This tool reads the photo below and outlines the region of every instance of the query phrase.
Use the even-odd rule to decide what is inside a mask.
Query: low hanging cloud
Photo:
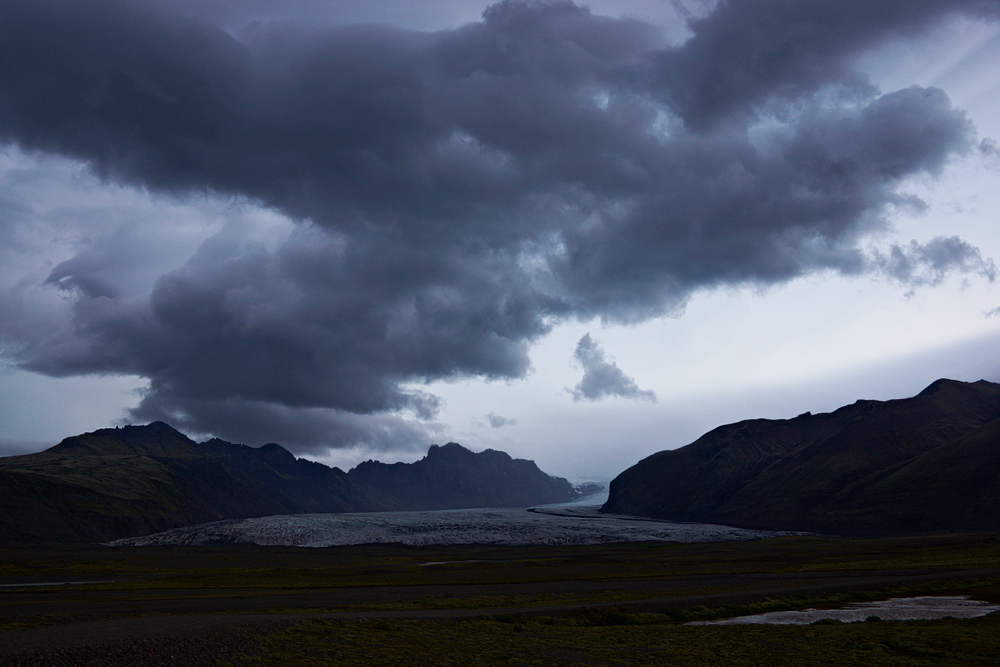
[[[511,426],[516,424],[516,420],[499,415],[492,412],[487,415],[486,416],[488,424],[493,428],[501,428],[507,426]]]
[[[596,401],[610,397],[656,402],[655,392],[647,390],[640,390],[635,381],[623,372],[613,360],[607,360],[603,348],[587,333],[578,341],[574,354],[574,358],[584,370],[584,377],[569,392],[575,401]]]
[[[911,36],[953,14],[996,21],[1000,1],[724,0],[690,24],[690,40],[670,46],[656,27],[635,20],[607,18],[567,1],[506,0],[488,8],[480,21],[451,30],[420,32],[375,25],[317,28],[263,22],[234,37],[220,28],[128,0],[8,0],[0,4],[0,141],[32,154],[57,154],[86,164],[103,182],[185,201],[226,199],[280,214],[295,227],[277,243],[259,243],[234,222],[181,263],[155,276],[132,256],[133,238],[152,238],[153,222],[129,221],[132,235],[82,235],[79,250],[29,287],[51,293],[45,304],[24,299],[26,275],[4,275],[0,330],[9,361],[46,375],[131,374],[150,382],[133,419],[165,418],[186,429],[252,442],[274,439],[303,449],[411,441],[432,428],[439,401],[419,385],[455,377],[520,378],[529,370],[529,347],[559,322],[572,319],[634,322],[679,312],[694,292],[718,287],[777,284],[817,272],[885,276],[909,286],[931,285],[958,271],[993,277],[992,264],[964,240],[944,238],[873,252],[909,178],[939,175],[949,162],[981,146],[968,119],[939,88],[878,91],[852,63],[887,40]],[[23,225],[33,225],[32,204],[0,199]],[[66,313],[51,317],[52,293],[60,295]],[[9,251],[17,235],[0,235]]]
[[[969,275],[979,275],[991,282],[995,282],[997,270],[994,261],[983,257],[979,250],[959,237],[936,237],[924,245],[913,241],[905,246],[894,245],[886,254],[875,252],[871,261],[883,273],[899,283],[912,286],[939,285],[950,273],[963,273]]]

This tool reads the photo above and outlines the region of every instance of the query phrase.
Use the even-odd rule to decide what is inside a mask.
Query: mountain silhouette
[[[622,473],[610,483],[609,499],[601,511],[683,521],[708,522],[750,528],[811,531],[852,536],[893,535],[952,530],[1000,530],[1000,385],[982,380],[970,384],[942,378],[913,398],[885,401],[861,400],[827,414],[804,414],[788,420],[753,419],[716,428],[685,447],[653,454]]]
[[[0,458],[0,540],[7,542],[100,542],[152,533],[184,525],[220,520],[280,514],[516,506],[568,501],[580,495],[568,481],[544,474],[534,463],[491,450],[476,454],[455,443],[433,447],[421,461],[388,465],[370,461],[349,472],[301,459],[274,443],[257,448],[214,439],[199,444],[163,422],[106,429],[71,437],[42,453]]]

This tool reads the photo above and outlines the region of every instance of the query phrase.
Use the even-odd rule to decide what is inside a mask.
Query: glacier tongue
[[[601,514],[598,506],[553,505],[534,508],[489,508],[438,511],[287,515],[222,521],[178,528],[147,536],[117,540],[109,544],[116,546],[177,545],[203,545],[249,543],[261,545],[319,547],[380,543],[399,543],[411,545],[474,544],[511,545],[563,545],[645,541],[690,542],[749,540],[794,533],[743,529],[718,525],[664,522],[637,517]]]

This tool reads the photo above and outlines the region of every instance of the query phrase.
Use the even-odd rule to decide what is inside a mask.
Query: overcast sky
[[[366,458],[413,461],[431,444],[455,440],[473,449],[499,448],[570,478],[609,478],[653,451],[684,445],[719,423],[830,410],[858,399],[911,397],[938,377],[1000,380],[1000,226],[1000,0],[603,0],[593,3],[358,0],[4,0],[0,13],[0,453],[38,451],[70,435],[115,424],[165,420],[190,435],[257,444],[275,441],[302,455],[347,468]]]

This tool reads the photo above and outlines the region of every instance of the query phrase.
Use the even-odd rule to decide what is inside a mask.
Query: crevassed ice
[[[175,544],[200,545],[231,543],[317,547],[377,543],[399,543],[413,545],[458,544],[535,545],[563,545],[642,541],[696,542],[734,540],[750,540],[793,533],[742,529],[710,524],[676,523],[599,513],[595,505],[528,508],[469,509],[440,511],[294,515],[223,521],[179,528],[143,537],[114,541],[111,545],[128,546]]]

